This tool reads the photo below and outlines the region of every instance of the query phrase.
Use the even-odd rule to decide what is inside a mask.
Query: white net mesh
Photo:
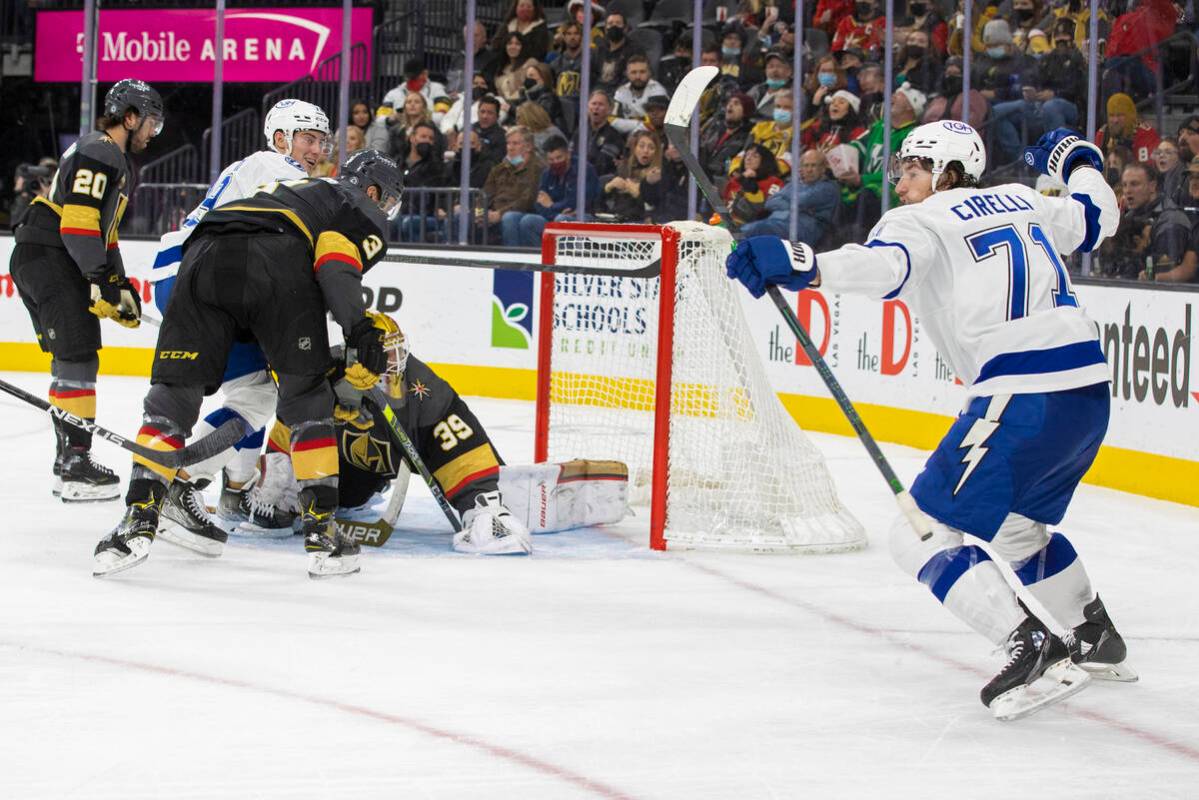
[[[786,411],[768,382],[723,263],[733,244],[727,230],[682,221],[671,225],[680,235],[674,297],[671,402],[665,536],[669,547],[729,548],[742,550],[824,552],[857,549],[866,543],[861,525],[840,505],[822,456]],[[572,274],[556,275],[548,427],[549,461],[574,458],[617,459],[629,465],[632,502],[649,502],[655,440],[653,415],[658,359],[659,279]],[[618,226],[597,226],[594,233],[555,235],[555,264],[626,269],[648,265],[662,256],[662,238],[621,233]]]

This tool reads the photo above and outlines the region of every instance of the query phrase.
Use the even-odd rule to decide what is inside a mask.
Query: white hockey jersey
[[[1059,254],[1091,250],[1115,231],[1119,220],[1115,195],[1097,170],[1078,167],[1069,178],[1069,195],[1053,199],[1021,184],[938,192],[920,203],[890,210],[872,231],[865,245],[850,245],[817,256],[822,289],[835,292],[855,292],[881,299],[901,298],[914,310],[937,348],[967,388],[969,397],[997,394],[1045,392],[1081,387],[1110,379],[1099,340],[1098,329],[1079,304]]]
[[[179,229],[165,234],[160,238],[160,246],[154,262],[151,281],[156,282],[176,275],[181,262],[183,244],[207,212],[215,207],[253,195],[261,185],[273,182],[306,178],[307,172],[300,163],[289,156],[264,149],[228,166],[209,189],[204,199],[183,221]]]

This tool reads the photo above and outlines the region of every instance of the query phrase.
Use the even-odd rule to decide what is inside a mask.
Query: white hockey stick
[[[776,286],[769,286],[768,293],[801,346],[891,489],[901,510],[921,540],[926,541],[932,537],[931,520],[922,512],[897,476],[858,413],[810,337]],[[669,104],[665,121],[666,136],[679,152],[684,163],[709,203],[731,230],[735,230],[737,225],[716,188],[690,149],[689,130],[694,111],[706,87],[720,72],[716,66],[694,68],[680,82]]]

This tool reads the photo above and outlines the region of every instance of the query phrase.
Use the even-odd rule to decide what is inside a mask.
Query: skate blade
[[[121,493],[119,484],[83,488],[76,485],[64,483],[58,495],[63,503],[78,503],[105,502],[120,499]]]
[[[344,577],[361,572],[361,567],[358,562],[358,556],[336,557],[331,557],[323,553],[318,553],[311,556],[308,572],[310,578],[316,580],[338,577]]]
[[[1040,710],[1065,699],[1081,691],[1091,682],[1091,675],[1067,658],[1052,665],[1044,671],[1042,678],[1051,682],[1046,689],[1034,690],[1028,686],[1016,687],[997,697],[991,702],[990,708],[995,718],[1001,721],[1014,721],[1028,716]]]
[[[54,485],[52,488],[52,496],[58,498],[56,497],[61,497],[62,491],[63,482],[60,477],[56,477]]]
[[[292,527],[282,528],[263,528],[244,522],[242,522],[229,532],[232,534],[254,538],[290,538],[295,532]]]
[[[168,524],[161,527],[156,536],[161,539],[179,547],[206,557],[213,558],[219,557],[223,551],[223,543],[214,539],[195,534],[174,524]]]
[[[492,539],[486,544],[482,546],[477,545],[473,542],[469,543],[462,543],[455,541],[453,545],[453,550],[460,553],[474,555],[499,556],[509,555],[514,556],[532,555],[532,544],[530,539],[522,539],[516,536],[508,536],[498,539]]]
[[[1116,664],[1111,664],[1092,662],[1086,662],[1078,665],[1097,680],[1120,682],[1138,682],[1139,674],[1124,663]]]
[[[119,556],[108,559],[101,559],[101,555],[112,555],[107,553],[103,553],[94,557],[97,566],[93,571],[93,577],[104,578],[129,570],[147,560],[149,553],[149,547],[140,552],[135,551],[126,556]]]

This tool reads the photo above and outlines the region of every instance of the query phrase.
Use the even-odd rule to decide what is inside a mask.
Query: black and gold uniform
[[[87,420],[96,415],[96,383],[101,345],[100,317],[107,317],[129,328],[139,325],[140,303],[132,283],[126,278],[118,244],[118,229],[127,204],[130,178],[128,150],[141,151],[162,128],[163,115],[162,99],[152,87],[138,80],[121,80],[106,95],[101,123],[105,129],[84,135],[64,153],[47,197],[37,197],[15,223],[15,244],[9,271],[28,311],[41,349],[52,355],[49,403]],[[105,500],[119,496],[117,475],[90,459],[91,434],[56,420],[55,494],[65,501]]]
[[[502,462],[481,423],[451,385],[420,360],[409,354],[401,385],[389,401],[403,429],[410,437],[420,456],[452,505],[462,514],[473,508],[478,494],[496,491]],[[376,414],[372,427],[364,431],[349,423],[338,427],[338,445],[340,460],[339,503],[343,507],[355,507],[366,503],[374,493],[383,491],[396,475],[402,457],[400,448],[394,445],[386,422]]]
[[[333,416],[334,396],[326,375],[333,366],[326,328],[326,311],[342,327],[347,345],[355,356],[345,376],[357,388],[368,389],[388,367],[381,332],[366,314],[360,276],[384,256],[385,208],[396,209],[403,179],[394,161],[374,151],[358,151],[343,163],[339,180],[312,178],[269,184],[252,197],[211,210],[187,240],[180,269],[162,320],[138,442],[159,450],[179,449],[196,423],[204,394],[214,392],[222,382],[227,357],[235,338],[254,339],[262,349],[278,380],[277,416],[289,430],[291,461],[300,490],[301,521],[312,577],[357,572],[357,547],[338,540],[331,516],[337,504],[338,460]],[[99,574],[108,574],[144,561],[157,528],[162,498],[178,471],[135,456],[123,521],[96,549]]]

